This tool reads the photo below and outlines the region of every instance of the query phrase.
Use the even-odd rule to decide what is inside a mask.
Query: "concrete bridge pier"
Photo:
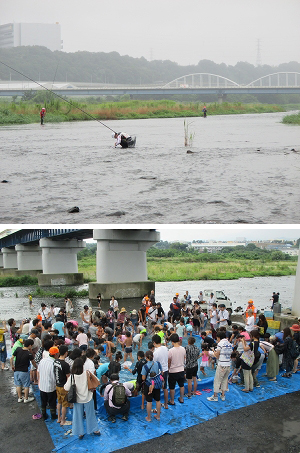
[[[113,295],[117,298],[122,299],[140,297],[144,294],[150,292],[155,286],[155,282],[148,281],[146,252],[149,248],[160,240],[160,233],[152,230],[105,230],[95,229],[92,237],[97,241],[97,283],[89,283],[89,299],[96,299],[99,292],[102,294],[103,299],[108,299]]]
[[[17,253],[17,257],[18,271],[16,271],[16,275],[37,275],[42,272],[42,251],[38,245],[28,245],[18,244],[14,247]]]
[[[0,253],[0,269],[3,268],[3,254],[1,250]]]
[[[300,317],[300,248],[299,250],[297,266],[295,284],[294,293],[292,309],[292,315],[299,317]]]
[[[85,241],[75,239],[67,240],[54,240],[47,238],[43,238],[39,241],[42,252],[42,263],[43,273],[38,275],[38,282],[39,286],[79,285],[83,283],[83,273],[78,273],[77,254],[81,249],[85,248]]]
[[[220,92],[217,95],[218,99],[218,103],[221,104],[226,101],[227,97],[227,94]]]
[[[2,249],[3,268],[0,273],[2,276],[11,275],[16,275],[16,272],[18,268],[17,257],[17,253],[15,249],[16,248],[12,248],[4,247]]]

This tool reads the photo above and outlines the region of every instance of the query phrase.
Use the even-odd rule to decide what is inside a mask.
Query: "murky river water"
[[[88,122],[17,126],[0,127],[1,179],[9,180],[9,184],[0,184],[1,195],[0,199],[1,223],[52,224],[102,224],[117,223],[121,224],[218,223],[300,223],[299,198],[300,134],[298,127],[284,125],[280,123],[284,113],[266,114],[215,116],[190,119],[190,133],[195,132],[193,146],[185,149],[183,119],[159,119],[106,122],[111,128],[125,131],[137,136],[137,147],[132,150],[114,149],[110,131],[96,122]],[[80,212],[72,215],[66,212],[73,206],[79,206]],[[111,217],[107,215],[118,211],[124,211],[125,215]],[[194,154],[187,154],[187,149],[193,150]]]
[[[258,277],[251,279],[243,278],[238,280],[206,281],[166,282],[160,282],[156,283],[156,301],[162,303],[164,309],[167,310],[172,300],[173,295],[178,291],[181,296],[188,290],[193,299],[197,299],[200,290],[210,289],[214,291],[217,290],[223,290],[230,299],[233,304],[233,308],[240,306],[245,307],[249,298],[253,299],[257,308],[263,308],[270,307],[271,303],[270,299],[273,291],[280,292],[280,301],[283,308],[291,307],[293,300],[295,280],[295,276],[286,276],[284,277]],[[57,303],[59,307],[63,307],[63,299],[45,298],[33,298],[34,307],[30,310],[27,296],[30,292],[34,292],[35,288],[25,287],[16,287],[12,288],[0,288],[0,320],[7,319],[11,317],[20,320],[26,317],[31,317],[35,316],[42,302],[46,303],[48,307],[53,303]],[[81,310],[85,304],[91,305],[96,309],[97,303],[92,304],[86,299],[77,298],[73,300],[74,308],[73,317],[78,318]],[[134,308],[138,309],[140,306],[140,300],[133,300],[127,299],[123,301],[119,300],[119,307],[124,307],[129,311]],[[107,309],[110,301],[104,301],[103,305],[103,309]],[[52,287],[50,291],[57,292],[62,288]],[[88,285],[83,285],[77,289],[88,288]]]

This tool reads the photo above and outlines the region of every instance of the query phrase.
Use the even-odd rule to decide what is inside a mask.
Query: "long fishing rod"
[[[63,97],[34,80],[17,70],[13,68],[7,64],[1,61],[0,62],[0,63],[19,74],[36,84],[40,86],[42,88],[48,91],[64,101],[71,105],[71,106],[76,108],[91,118],[107,128],[113,132],[116,133],[116,131],[115,131],[105,124],[92,115],[85,111],[81,108],[77,106],[76,106],[71,102],[67,100]]]

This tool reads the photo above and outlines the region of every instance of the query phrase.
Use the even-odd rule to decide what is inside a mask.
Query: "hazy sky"
[[[1,24],[12,22],[54,23],[60,22],[65,52],[81,51],[104,52],[116,51],[122,55],[137,57],[143,56],[148,60],[169,60],[177,62],[182,65],[197,64],[199,60],[208,59],[218,63],[235,64],[239,61],[246,61],[256,65],[257,57],[257,42],[259,38],[262,64],[276,65],[283,62],[300,61],[300,0],[125,0],[83,0],[0,0]]]

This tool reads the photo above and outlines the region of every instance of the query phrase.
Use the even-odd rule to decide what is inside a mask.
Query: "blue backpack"
[[[146,383],[148,386],[152,385],[152,380],[154,383],[154,388],[156,389],[160,389],[164,386],[163,385],[164,380],[162,375],[161,372],[157,373],[153,372],[151,372],[152,366],[153,368],[154,363],[153,363],[150,368],[150,370],[147,364],[145,364],[146,376]],[[160,368],[161,368],[161,366],[159,362],[157,362]],[[150,375],[149,379],[147,378],[149,373],[150,373]]]

